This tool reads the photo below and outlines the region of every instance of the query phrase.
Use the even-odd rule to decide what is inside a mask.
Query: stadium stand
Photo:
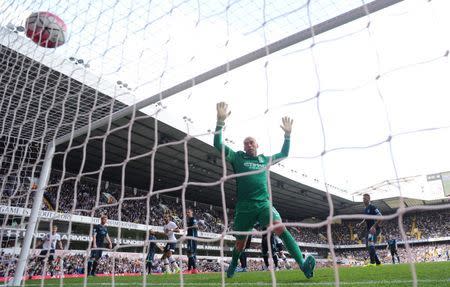
[[[57,212],[68,213],[90,216],[95,205],[97,184],[93,179],[81,180],[75,189],[75,179],[64,180],[60,191],[54,186],[48,188],[45,194],[48,204],[44,204],[44,209],[53,210],[57,207]],[[407,213],[402,220],[409,240],[421,240],[449,236],[450,224],[450,210]],[[151,197],[149,224],[156,226],[164,226],[163,219],[164,214],[172,214],[181,226],[183,216],[179,198],[163,195]],[[196,216],[204,223],[202,230],[206,232],[220,233],[224,230],[222,208],[187,200],[187,206],[194,206]],[[338,224],[334,224],[332,230],[333,240],[336,245],[361,244],[364,237],[365,228],[356,228],[357,220],[345,220]],[[95,210],[94,217],[103,214],[107,214],[109,219],[118,220],[117,205],[114,205],[120,197],[120,187],[114,184],[102,182],[100,194],[107,194],[111,197],[101,196],[100,205],[114,204],[111,206],[101,207]],[[121,221],[145,224],[146,220],[147,209],[145,200],[135,200],[131,201],[124,201],[122,206]],[[296,228],[290,227],[297,241],[321,244],[327,244],[326,227],[313,229],[305,228]],[[385,241],[387,235],[400,239],[400,235],[397,218],[382,223],[382,235],[379,241]],[[16,193],[12,200],[14,206],[31,208],[32,202],[27,186],[25,182],[22,189],[25,194]],[[124,198],[140,196],[145,196],[146,191],[127,187]],[[56,185],[59,181],[58,176],[53,176],[50,184]],[[232,223],[233,210],[228,210],[228,215]],[[76,191],[76,207],[73,206],[74,198],[74,191]],[[6,185],[6,190],[14,190]],[[112,197],[114,202],[108,202]],[[326,218],[317,218],[321,221]]]

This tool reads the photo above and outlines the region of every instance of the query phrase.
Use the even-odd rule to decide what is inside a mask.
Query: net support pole
[[[150,97],[118,111],[63,136],[55,140],[55,146],[66,142],[73,138],[86,134],[90,130],[96,129],[106,125],[110,122],[117,120],[133,113],[134,110],[139,110],[166,98],[193,87],[199,84],[228,72],[232,70],[254,61],[265,57],[271,54],[308,39],[314,35],[318,35],[363,17],[369,13],[373,13],[405,0],[373,0],[371,2],[356,8],[313,26],[293,34],[228,62],[169,88]]]
[[[15,274],[13,279],[8,286],[21,286],[21,282],[24,275],[25,270],[33,238],[37,223],[38,215],[42,205],[43,195],[49,179],[51,169],[52,161],[55,151],[55,146],[52,142],[47,145],[47,148],[41,172],[39,179],[38,187],[35,193],[33,200],[33,205],[30,214],[28,222],[24,239],[22,245],[18,262],[15,270]]]

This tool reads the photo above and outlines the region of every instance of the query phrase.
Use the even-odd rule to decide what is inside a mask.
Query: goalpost
[[[226,75],[233,70],[269,56],[274,53],[279,52],[304,41],[312,39],[312,44],[306,49],[313,49],[316,44],[314,37],[362,18],[369,17],[376,12],[403,1],[404,0],[374,0],[367,3],[363,1],[361,5],[357,7],[326,20],[317,23],[308,12],[308,27],[269,44],[264,34],[265,45],[235,58],[206,71],[183,79],[176,84],[165,86],[163,82],[165,70],[165,65],[160,76],[155,78],[159,83],[156,90],[151,97],[141,98],[129,92],[128,85],[121,80],[117,82],[118,87],[103,87],[103,75],[96,78],[85,74],[93,74],[97,71],[103,72],[109,76],[114,73],[114,69],[110,71],[103,67],[93,67],[93,73],[89,72],[89,67],[82,60],[74,58],[59,63],[57,55],[60,48],[53,50],[47,50],[40,48],[33,51],[27,40],[20,36],[20,28],[15,27],[12,32],[4,30],[2,34],[5,39],[2,43],[2,49],[10,49],[42,61],[36,71],[44,73],[44,77],[54,77],[52,69],[56,70],[61,74],[54,80],[61,81],[64,75],[82,83],[80,89],[74,93],[80,95],[86,87],[95,98],[87,112],[80,109],[83,99],[73,97],[70,90],[73,83],[69,79],[65,88],[66,92],[59,100],[57,95],[61,90],[54,89],[53,103],[45,103],[45,99],[39,98],[38,109],[33,108],[32,90],[41,92],[38,82],[31,84],[31,95],[25,96],[29,98],[27,103],[19,102],[15,104],[11,104],[14,100],[12,96],[9,103],[2,101],[1,106],[6,115],[2,121],[1,137],[22,136],[22,128],[34,128],[39,129],[43,127],[37,127],[36,122],[30,122],[28,114],[30,109],[45,117],[43,130],[44,134],[37,139],[33,138],[34,133],[28,134],[30,142],[38,142],[45,154],[42,161],[38,158],[33,165],[33,175],[39,174],[39,184],[34,193],[33,204],[30,212],[27,216],[28,222],[14,277],[10,282],[11,286],[21,286],[33,244],[34,234],[37,230],[37,225],[45,191],[50,186],[57,186],[59,193],[63,180],[58,183],[49,183],[54,156],[62,156],[64,160],[72,150],[71,144],[75,138],[85,137],[85,145],[81,147],[83,157],[80,161],[80,166],[84,166],[88,160],[86,148],[87,142],[93,138],[101,141],[104,147],[107,135],[123,127],[112,127],[113,123],[121,119],[131,120],[126,126],[128,135],[127,142],[127,155],[123,162],[114,164],[121,168],[122,186],[121,197],[118,203],[113,205],[119,207],[119,221],[121,216],[124,193],[125,171],[128,161],[132,158],[139,158],[139,155],[131,155],[132,151],[130,151],[133,123],[143,117],[138,112],[152,105],[159,104],[152,115],[156,118],[154,126],[154,145],[151,152],[146,154],[150,159],[153,170],[155,155],[157,149],[168,145],[168,143],[159,144],[158,114],[164,107],[163,100],[175,95],[191,90],[198,85],[212,80],[220,76]],[[337,218],[349,219],[354,218],[361,218],[361,216],[336,216],[333,212],[334,207],[332,197],[326,185],[326,197],[330,210],[330,216],[322,225],[326,225],[328,229],[328,239],[331,253],[334,258],[331,230],[332,221]],[[25,57],[15,59],[10,53],[7,60],[17,65],[27,67],[27,74],[35,73],[35,68],[28,64],[29,58]],[[50,108],[46,111],[41,111],[41,105],[59,105],[61,111],[60,118],[47,122],[47,118],[51,116]],[[15,3],[11,2],[3,8],[11,14],[6,14],[3,20],[8,21],[17,16],[10,10],[17,8]],[[26,106],[25,116],[21,117],[27,122],[21,123],[16,121],[16,116],[11,110],[17,111]],[[186,154],[185,169],[188,174],[188,161],[187,144],[193,135],[188,133],[187,137],[180,141],[185,147]],[[401,201],[399,211],[395,216],[399,216],[399,225],[403,235],[406,235],[400,220],[407,210]],[[190,178],[186,178],[181,187],[182,191],[182,210],[186,211],[185,197],[187,185]],[[226,210],[225,195],[223,182],[229,179],[224,168],[224,178],[220,181],[221,186],[223,210]],[[2,85],[16,85],[18,89],[22,89],[12,78],[4,79],[4,74],[0,74]],[[75,107],[75,111],[70,111],[71,122],[65,124],[64,108]],[[169,15],[188,1],[181,1],[168,11]],[[418,285],[413,263],[411,263],[413,278],[413,286]],[[94,207],[99,208],[100,194],[100,182]],[[334,261],[336,285],[339,285],[339,276],[335,259]],[[304,9],[309,11],[313,1],[307,1],[300,8]],[[125,31],[123,43],[128,39],[134,40],[133,35],[129,35],[129,31]],[[107,127],[104,135],[99,136],[93,131]],[[106,164],[103,160],[100,170],[91,173],[101,175]],[[11,152],[5,148],[1,159],[2,163],[7,160],[6,153]],[[230,6],[234,5],[233,1],[228,1],[224,14],[229,12]],[[217,182],[200,184],[195,183],[199,186],[208,186],[217,185]],[[73,72],[67,68],[67,61],[73,62]],[[144,90],[146,83],[140,78],[135,84],[141,84]],[[67,150],[57,151],[58,147],[64,145],[69,146]],[[262,22],[262,30],[270,22],[265,18]],[[109,91],[114,97],[109,101],[102,95],[108,95]],[[75,180],[78,184],[84,169],[80,169],[80,174]],[[157,21],[149,17],[146,26]],[[152,172],[150,186],[153,186],[155,179]],[[114,11],[114,8],[102,10],[109,16],[110,10]],[[277,284],[275,275],[272,271],[273,285]],[[325,148],[320,158],[331,151]],[[224,244],[224,236],[219,240],[222,248]],[[189,131],[189,118],[184,118],[185,121]],[[150,205],[150,196],[147,196],[147,209]],[[73,27],[74,31],[81,33],[82,29]],[[128,96],[133,99],[127,103],[124,98]],[[24,95],[29,92],[24,88],[20,94]],[[160,191],[172,191],[176,188],[167,188]],[[150,15],[153,7],[146,7]],[[157,195],[159,191],[155,193],[150,188],[151,195]],[[140,51],[143,58],[146,48]],[[45,135],[45,131],[51,131],[51,135]],[[107,168],[115,165],[109,162]],[[118,238],[122,235],[119,227]],[[222,285],[226,284],[222,275]],[[393,134],[386,142],[390,143]],[[76,52],[78,49],[73,49],[69,52]],[[119,63],[125,67],[128,63]],[[20,131],[14,131],[19,125]],[[436,208],[445,208],[448,204]],[[5,118],[12,115],[12,120]],[[73,207],[76,210],[76,199]],[[137,10],[142,7],[132,7]],[[147,211],[147,226],[149,214]],[[183,285],[183,275],[180,280]],[[30,12],[25,9],[22,13]],[[38,7],[49,9],[52,7]],[[170,43],[170,36],[166,43]],[[50,58],[53,62],[46,62]],[[86,85],[84,81],[91,81]],[[227,218],[225,214],[225,223],[227,223]],[[143,278],[143,285],[147,280]],[[2,190],[0,198],[4,195]],[[66,45],[70,45],[70,39]],[[432,210],[435,207],[427,207]],[[94,216],[94,210],[90,216]],[[221,250],[221,256],[225,255]],[[112,285],[115,282],[113,276]],[[119,67],[118,73],[122,72]],[[148,88],[151,92],[155,90]],[[6,24],[2,22],[2,27]],[[17,62],[22,60],[22,64]],[[5,88],[5,93],[9,92]],[[65,162],[61,165],[65,167]],[[90,231],[92,233],[92,223]],[[65,16],[70,17],[69,13]],[[98,110],[97,105],[101,106]],[[84,284],[88,283],[85,279]],[[75,21],[72,17],[71,21]],[[314,97],[318,99],[318,95]],[[17,118],[21,118],[20,114]],[[14,158],[14,150],[12,154]]]

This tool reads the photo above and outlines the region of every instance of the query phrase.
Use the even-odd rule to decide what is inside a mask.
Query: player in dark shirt
[[[245,248],[242,252],[240,258],[241,267],[236,270],[238,272],[246,272],[247,270],[247,254],[246,250],[250,248],[251,246],[252,235],[248,235],[246,243]],[[264,261],[266,268],[270,267],[269,266],[269,248],[267,242],[267,234],[263,234],[261,243],[262,247],[262,253]],[[272,253],[272,257],[274,262],[275,268],[278,268],[278,259],[277,252],[278,252],[273,234],[270,238],[270,241]],[[257,229],[260,228],[258,224],[253,228]]]
[[[108,248],[112,250],[112,243],[110,238],[108,232],[106,225],[108,219],[106,215],[102,215],[100,219],[100,224],[96,225],[93,230],[92,247],[91,255],[88,264],[88,270],[87,275],[95,276],[96,269],[98,265],[98,260],[101,258],[103,250],[99,249],[105,247],[105,238],[108,243]]]
[[[194,274],[198,273],[196,266],[197,241],[193,239],[188,239],[187,242],[188,268],[188,272],[192,274]],[[187,236],[194,237],[198,237],[198,222],[196,218],[194,216],[194,212],[192,208],[188,208],[186,212],[187,218]]]
[[[395,259],[394,255],[396,255],[398,263],[400,263],[400,259],[397,250],[397,243],[395,238],[392,238],[387,241],[388,247],[390,251],[392,259],[393,264],[395,264]]]
[[[375,264],[380,265],[381,263],[376,253],[375,245],[377,238],[381,231],[380,224],[381,224],[381,220],[368,219],[364,219],[364,220],[357,224],[357,227],[361,226],[365,221],[367,225],[366,244],[369,251],[370,261],[371,266]],[[365,206],[364,213],[366,215],[375,215],[380,216],[382,215],[378,208],[373,205],[370,201],[370,194],[363,194],[363,202]]]
[[[151,273],[153,266],[154,257],[156,253],[159,249],[162,253],[163,249],[157,245],[156,241],[157,239],[155,235],[155,231],[151,230],[149,232],[150,234],[148,240],[150,241],[149,246],[148,252],[146,260],[146,264],[147,272],[148,274],[152,274]]]
[[[269,252],[271,249],[274,266],[277,270],[278,266],[278,261],[277,250],[273,234],[270,234],[270,239],[269,237],[270,243],[270,249],[269,251],[269,246],[267,240],[267,234],[264,234],[262,237],[261,247],[264,263],[267,269],[269,266]]]

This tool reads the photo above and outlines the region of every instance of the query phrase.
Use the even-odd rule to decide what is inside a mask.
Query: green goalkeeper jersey
[[[289,137],[285,137],[284,143],[282,147],[281,152],[271,156],[258,155],[255,157],[247,155],[244,151],[234,151],[230,148],[222,143],[222,126],[218,125],[216,128],[216,133],[214,139],[214,146],[221,152],[223,147],[224,149],[226,160],[230,162],[236,174],[264,169],[269,165],[270,161],[273,163],[287,157],[289,152],[290,141]],[[245,206],[245,203],[251,203],[265,201],[269,200],[269,197],[267,181],[267,169],[259,173],[243,176],[239,176],[236,178],[237,184],[237,198],[238,206]]]

